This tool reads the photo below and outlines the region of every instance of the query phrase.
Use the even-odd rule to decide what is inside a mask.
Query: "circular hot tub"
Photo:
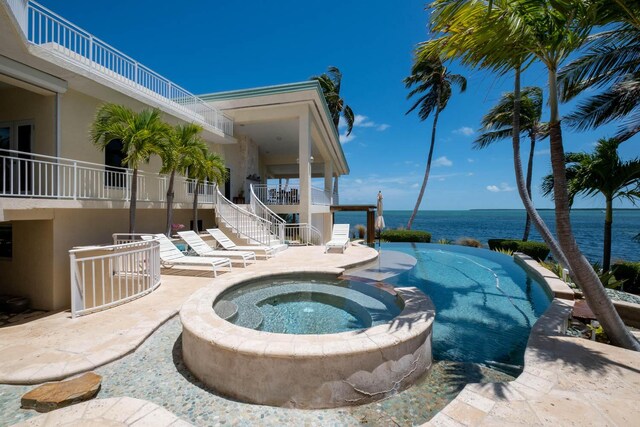
[[[339,270],[331,270],[331,274],[292,273],[242,279],[227,279],[224,284],[198,290],[183,306],[180,312],[183,329],[182,344],[185,364],[198,379],[221,393],[243,401],[268,405],[307,408],[324,408],[360,404],[383,398],[409,386],[431,367],[431,343],[434,308],[428,297],[415,288],[390,288],[376,284],[338,279]]]

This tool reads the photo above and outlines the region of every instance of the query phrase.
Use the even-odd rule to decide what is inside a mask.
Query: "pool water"
[[[383,244],[382,250],[393,250],[406,253],[416,258],[418,262],[413,269],[387,280],[396,286],[416,286],[431,298],[436,308],[433,337],[433,354],[435,359],[481,363],[507,370],[523,365],[524,352],[531,327],[550,304],[551,297],[543,286],[525,272],[511,257],[490,250],[450,245],[397,243]]]
[[[237,325],[266,332],[293,334],[324,334],[337,333],[362,329],[388,322],[401,312],[403,305],[397,296],[369,284],[352,280],[340,280],[335,278],[306,276],[300,279],[285,278],[265,279],[243,284],[224,293],[215,301],[213,308],[219,316]]]

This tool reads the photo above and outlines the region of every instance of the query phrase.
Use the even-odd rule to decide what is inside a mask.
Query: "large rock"
[[[34,409],[39,412],[47,412],[93,398],[98,392],[101,386],[101,376],[93,372],[89,372],[80,376],[64,381],[46,383],[30,391],[24,395],[21,400],[21,407],[27,409]]]

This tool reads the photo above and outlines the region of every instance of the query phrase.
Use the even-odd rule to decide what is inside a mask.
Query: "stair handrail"
[[[273,235],[270,233],[271,225],[268,221],[254,214],[243,209],[229,201],[220,191],[219,187],[216,187],[217,194],[216,201],[216,210],[221,219],[229,225],[234,232],[252,241],[255,241],[263,245],[271,246]],[[254,228],[257,233],[253,235],[246,232],[248,228]]]
[[[286,221],[276,214],[264,204],[256,194],[254,190],[254,185],[250,183],[250,204],[252,212],[258,216],[271,223],[271,233],[278,237],[280,243],[284,243],[285,239],[285,229]]]

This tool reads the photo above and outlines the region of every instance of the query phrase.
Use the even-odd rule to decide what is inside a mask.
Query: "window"
[[[114,139],[108,143],[105,149],[105,186],[114,187],[124,187],[126,180],[126,172],[124,167],[123,169],[123,161],[125,157],[123,150],[123,142],[119,139]]]
[[[8,259],[12,259],[12,224],[9,222],[0,223],[0,258]]]

